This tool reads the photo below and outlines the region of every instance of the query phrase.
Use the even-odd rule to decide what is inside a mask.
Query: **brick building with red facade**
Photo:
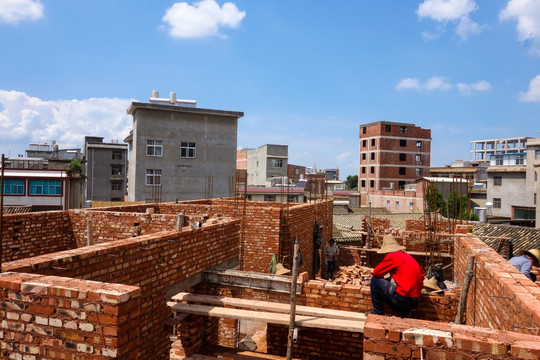
[[[429,175],[430,159],[431,130],[418,127],[413,124],[381,121],[360,125],[359,164],[359,189],[362,193],[377,190],[402,189],[408,184],[421,177]]]

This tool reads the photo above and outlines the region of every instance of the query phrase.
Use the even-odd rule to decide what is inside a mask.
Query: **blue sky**
[[[125,112],[131,101],[147,101],[153,90],[158,90],[163,98],[174,90],[179,98],[198,100],[198,107],[245,112],[238,126],[238,147],[256,147],[268,143],[289,145],[289,163],[328,168],[340,167],[341,179],[358,172],[359,125],[376,121],[408,122],[432,130],[432,166],[441,166],[457,159],[469,160],[470,140],[525,136],[540,137],[540,0],[396,0],[334,1],[280,0],[264,1],[242,0],[231,2],[208,0],[198,2],[134,1],[0,0],[0,152],[12,156],[23,154],[29,143],[57,141],[61,148],[82,146],[85,134],[123,140],[130,130],[132,119]]]

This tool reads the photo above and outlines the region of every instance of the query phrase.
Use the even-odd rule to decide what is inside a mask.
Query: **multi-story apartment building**
[[[133,129],[125,141],[129,144],[128,201],[164,201],[187,200],[216,197],[231,196],[234,192],[234,182],[236,170],[237,128],[238,119],[243,116],[243,112],[198,108],[195,101],[185,100],[176,100],[176,93],[171,93],[169,98],[163,99],[154,91],[148,103],[132,102],[126,113],[133,115]]]
[[[538,203],[537,197],[538,191],[538,175],[540,163],[540,139],[528,138],[526,151],[522,152],[493,154],[490,157],[490,165],[487,171],[488,175],[487,193],[487,197],[492,207],[492,215],[496,217],[509,218],[514,223],[519,224],[528,225],[536,220]]]
[[[109,143],[103,143],[103,137],[85,136],[84,153],[86,159],[85,166],[85,200],[110,201],[124,201],[124,197],[126,193],[127,175],[127,144],[119,144],[117,140],[113,140]]]
[[[431,130],[418,127],[413,124],[381,121],[360,125],[359,168],[359,192],[390,189],[402,189],[408,184],[421,177],[429,175],[431,142]]]
[[[266,144],[254,149],[247,149],[247,171],[248,177],[247,182],[249,186],[272,186],[274,183],[281,184],[281,179],[285,180],[287,176],[288,164],[288,145],[282,145]]]

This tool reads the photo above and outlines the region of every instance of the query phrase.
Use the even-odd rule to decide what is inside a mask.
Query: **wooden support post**
[[[466,308],[467,297],[470,284],[471,280],[474,275],[474,255],[469,255],[467,262],[467,267],[465,272],[465,276],[461,292],[456,316],[455,321],[456,324],[462,324],[462,317],[464,312]]]
[[[177,213],[176,230],[177,232],[181,232],[184,224],[185,213],[183,212],[178,214]]]
[[[93,223],[91,219],[88,219],[87,222],[87,246],[89,246],[93,245]]]
[[[291,284],[290,303],[290,316],[288,333],[287,352],[286,356],[286,360],[292,360],[292,355],[293,335],[295,324],[296,300],[296,285],[298,274],[298,261],[297,261],[299,249],[299,244],[297,238],[298,237],[294,237],[294,247],[293,264]]]

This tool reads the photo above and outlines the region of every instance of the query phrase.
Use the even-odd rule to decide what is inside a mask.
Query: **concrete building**
[[[247,149],[247,163],[248,185],[251,186],[272,186],[275,184],[281,184],[282,178],[284,181],[287,176],[288,166],[288,145],[265,144],[255,149]]]
[[[119,144],[117,140],[113,140],[109,143],[102,142],[104,137],[86,136],[84,145],[85,165],[85,200],[110,201],[123,201],[126,193],[127,177],[127,144]]]
[[[3,191],[4,199],[4,206],[30,206],[32,211],[63,210],[67,210],[69,205],[68,203],[69,193],[68,185],[69,181],[68,173],[66,170],[44,169],[40,169],[6,168],[4,171],[4,187]]]
[[[518,137],[516,138],[507,138],[484,140],[477,140],[471,141],[470,157],[471,161],[479,162],[488,161],[489,163],[491,155],[499,154],[520,153],[525,151],[527,147],[527,141],[532,137]]]
[[[176,100],[176,94],[172,92],[169,99],[161,99],[156,91],[147,103],[133,102],[126,112],[133,116],[133,130],[125,140],[129,145],[128,194],[128,201],[168,201],[230,196],[234,193],[234,183],[236,168],[237,130],[238,119],[243,116],[243,112],[208,109],[194,107],[196,101]]]
[[[359,191],[365,193],[376,190],[382,190],[403,189],[406,184],[414,183],[414,180],[429,174],[430,156],[431,130],[418,127],[413,124],[388,122],[380,121],[366,124],[360,125],[359,168]]]

